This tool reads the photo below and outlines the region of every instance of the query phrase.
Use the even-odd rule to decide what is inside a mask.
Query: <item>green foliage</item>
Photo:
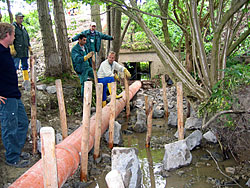
[[[38,15],[38,13],[35,9],[35,11],[30,11],[29,14],[25,14],[24,20],[22,24],[24,25],[30,37],[30,38],[34,38],[37,37],[39,30],[40,32],[40,27]],[[9,22],[7,23],[11,22],[9,20],[9,16],[7,15],[3,15],[2,21],[5,22]]]
[[[234,98],[234,92],[242,86],[250,84],[250,65],[238,64],[234,65],[231,66],[231,67],[224,70],[225,74],[225,79],[221,80],[214,86],[212,90],[212,94],[208,101],[201,103],[200,107],[199,108],[199,115],[202,116],[206,113],[211,114],[222,111],[232,109],[232,105],[238,100],[235,96]],[[230,116],[229,115],[225,115],[224,117],[227,121],[229,126],[233,124],[233,122]]]
[[[38,11],[36,10],[34,11],[29,12],[29,14],[26,14],[24,18],[23,25],[24,25],[26,29],[29,34],[30,38],[34,38],[37,37],[39,30],[40,32],[40,27],[38,15]]]

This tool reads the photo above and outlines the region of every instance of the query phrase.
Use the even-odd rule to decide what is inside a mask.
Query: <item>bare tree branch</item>
[[[229,114],[229,113],[233,114],[231,113],[235,114],[250,113],[250,111],[240,111],[226,110],[228,111],[223,111],[219,112],[212,117],[206,124],[202,126],[202,129],[204,129],[208,127],[208,125],[212,123],[215,119],[224,114]]]

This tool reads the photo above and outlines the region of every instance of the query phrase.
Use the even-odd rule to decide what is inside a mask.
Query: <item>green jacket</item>
[[[101,45],[101,41],[102,39],[107,40],[113,40],[113,37],[102,33],[98,31],[95,30],[95,52],[99,52],[100,50]],[[91,51],[91,47],[90,44],[91,44],[90,40],[91,36],[91,32],[90,29],[84,31],[79,34],[78,34],[72,38],[72,41],[74,41],[78,40],[80,34],[84,34],[87,38],[86,44],[89,51]]]
[[[85,57],[88,53],[88,51],[85,45],[84,47],[85,51],[83,51],[78,42],[72,49],[71,54],[71,56],[73,67],[77,74],[82,74],[86,69],[91,68],[89,60],[85,61],[84,60],[84,55]]]
[[[15,27],[15,34],[14,47],[17,53],[15,57],[14,55],[15,58],[29,57],[28,52],[28,48],[30,45],[30,39],[27,31],[23,25],[22,24],[20,28],[16,22],[13,23],[13,24]]]

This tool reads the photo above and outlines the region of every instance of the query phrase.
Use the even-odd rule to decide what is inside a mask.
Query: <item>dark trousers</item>
[[[6,157],[6,161],[10,163],[18,162],[20,158],[20,155],[24,146],[26,139],[28,128],[29,121],[23,104],[21,100],[22,99],[11,98],[7,98],[7,100],[5,100],[5,104],[1,103],[0,106],[0,112],[1,132],[3,144],[6,150],[5,157]]]

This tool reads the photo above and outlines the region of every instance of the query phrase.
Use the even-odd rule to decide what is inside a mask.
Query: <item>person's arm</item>
[[[99,32],[101,39],[108,40],[113,40],[114,38],[112,36],[104,34],[100,32]]]
[[[5,104],[5,100],[7,100],[7,98],[0,96],[0,105],[1,103]]]

